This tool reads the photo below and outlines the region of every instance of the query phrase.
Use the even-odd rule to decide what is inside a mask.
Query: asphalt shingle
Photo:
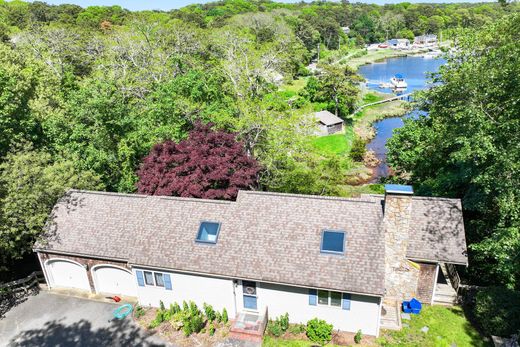
[[[384,241],[381,235],[382,212],[379,204],[368,200],[240,191],[236,202],[77,191],[70,191],[55,207],[50,221],[45,243],[36,244],[36,249],[126,260],[132,264],[164,268],[181,271],[342,291],[379,295],[384,294]],[[325,229],[346,230],[346,254],[342,256],[320,253],[321,232]],[[194,242],[201,221],[217,221],[222,222],[217,244],[211,245]]]

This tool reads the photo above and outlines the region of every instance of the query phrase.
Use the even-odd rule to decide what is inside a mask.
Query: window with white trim
[[[322,290],[318,290],[318,304],[324,306],[328,306],[341,307],[342,294],[339,292],[328,291]]]
[[[144,275],[145,283],[146,285],[150,286],[165,287],[164,282],[163,273],[158,272],[144,271]]]

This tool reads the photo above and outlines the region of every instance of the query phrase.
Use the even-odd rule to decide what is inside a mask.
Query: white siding
[[[167,307],[172,303],[176,302],[182,305],[183,300],[190,301],[194,301],[201,309],[204,302],[210,304],[215,309],[220,311],[225,307],[230,318],[236,316],[233,289],[233,280],[227,279],[162,271],[154,271],[170,274],[172,286],[172,290],[167,290],[163,287],[143,286],[145,287],[137,286],[138,299],[141,305],[158,307],[161,299]],[[134,279],[137,283],[135,272],[136,270],[147,271],[153,271],[148,269],[134,268]]]
[[[354,332],[361,329],[363,334],[374,335],[378,334],[379,306],[380,298],[353,294],[351,296],[351,306],[350,310],[344,310],[340,307],[336,307],[317,305],[315,306],[309,305],[309,292],[307,288],[302,288],[272,284],[262,283],[257,283],[257,296],[259,313],[263,311],[267,305],[269,318],[275,318],[287,312],[291,323],[306,323],[307,321],[316,317],[325,320],[339,330]],[[243,309],[242,288],[240,284],[236,289],[237,299],[237,306],[239,311]]]
[[[364,335],[377,335],[380,306],[379,308],[380,298],[353,294],[351,296],[351,310],[344,310],[340,307],[323,306],[319,305],[315,306],[309,305],[309,292],[307,288],[302,288],[257,282],[258,313],[263,313],[267,305],[270,318],[275,318],[287,312],[292,323],[305,323],[309,320],[317,317],[325,320],[339,330],[354,332],[361,329]],[[204,276],[162,271],[156,271],[170,274],[172,285],[171,291],[161,287],[137,286],[139,304],[158,307],[161,299],[168,308],[170,303],[176,302],[182,304],[182,300],[193,301],[201,308],[204,302],[210,304],[217,310],[227,309],[230,318],[236,316],[235,307],[239,312],[243,310],[243,297],[241,281],[237,281],[237,286],[234,286],[233,280]],[[136,270],[146,271],[141,268],[133,268],[134,274]]]

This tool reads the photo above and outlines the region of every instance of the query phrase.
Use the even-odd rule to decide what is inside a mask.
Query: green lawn
[[[305,77],[301,77],[295,80],[294,80],[289,84],[290,83],[285,84],[280,87],[280,90],[285,91],[291,92],[295,95],[299,92],[306,86],[307,82],[307,78]]]
[[[457,307],[425,306],[419,315],[412,315],[411,321],[403,320],[403,323],[409,324],[409,327],[405,327],[400,331],[384,331],[378,341],[381,346],[395,346],[410,347],[414,346],[433,347],[448,347],[453,346],[462,347],[466,346],[470,347],[488,346],[489,344],[483,340],[479,333],[472,327],[465,317],[461,308]],[[427,333],[422,332],[421,328],[425,327],[426,325],[429,329]]]
[[[351,127],[348,127],[345,134],[336,134],[325,136],[318,137],[313,141],[313,145],[319,150],[324,153],[329,154],[333,154],[342,155],[347,154],[350,150],[353,138],[353,133]]]

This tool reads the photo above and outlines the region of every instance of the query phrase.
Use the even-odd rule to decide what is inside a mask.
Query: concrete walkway
[[[0,346],[25,346],[54,347],[58,346],[69,347],[116,347],[123,346],[168,347],[173,346],[156,336],[150,335],[134,323],[130,316],[123,320],[113,320],[112,311],[119,305],[103,302],[99,302],[42,291],[38,295],[30,297],[24,302],[10,310],[0,322]]]

